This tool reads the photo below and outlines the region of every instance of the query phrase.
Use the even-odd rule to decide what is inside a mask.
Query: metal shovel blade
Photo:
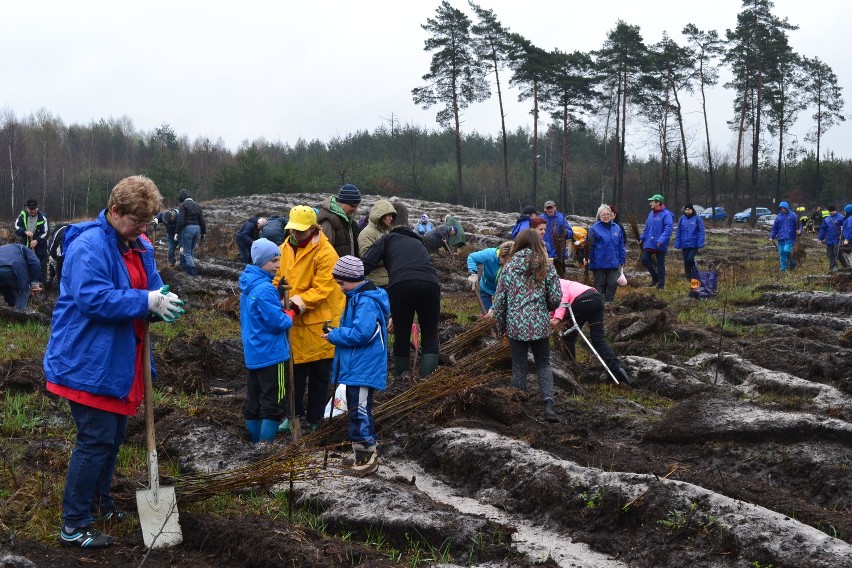
[[[170,547],[181,543],[183,539],[179,522],[176,495],[173,486],[161,487],[159,483],[159,473],[155,435],[150,349],[150,335],[146,321],[143,342],[144,399],[146,424],[146,439],[148,451],[149,489],[136,490],[137,507],[145,545],[148,549]]]
[[[136,496],[138,512],[145,546],[149,548],[164,548],[177,545],[183,542],[174,487],[167,486],[156,489],[147,489],[137,490]]]

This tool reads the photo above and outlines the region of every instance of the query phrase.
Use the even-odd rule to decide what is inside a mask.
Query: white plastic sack
[[[323,417],[328,417],[330,410],[332,413],[332,417],[334,417],[347,412],[348,410],[346,399],[346,385],[340,384],[335,391],[333,399],[330,399],[326,405],[324,410]],[[331,410],[331,405],[333,403],[335,409]]]
[[[621,272],[619,277],[617,280],[618,285],[623,286],[627,285],[627,280],[622,267]]]

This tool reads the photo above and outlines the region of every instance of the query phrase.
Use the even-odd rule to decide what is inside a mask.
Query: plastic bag
[[[326,405],[322,416],[328,418],[330,410],[332,413],[332,417],[348,412],[348,409],[346,399],[346,385],[341,384],[336,387],[333,399],[330,399]],[[331,410],[331,405],[333,403],[335,409]]]
[[[627,279],[624,273],[623,268],[621,268],[620,276],[618,277],[617,282],[618,285],[623,286],[627,285]]]
[[[698,299],[713,298],[717,296],[718,276],[718,272],[714,270],[716,266],[711,262],[708,266],[709,270],[703,271],[699,271],[696,263],[693,267],[690,283],[691,289],[687,296]]]

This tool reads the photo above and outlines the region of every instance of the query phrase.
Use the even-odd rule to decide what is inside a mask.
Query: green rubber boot
[[[422,357],[420,367],[420,377],[424,378],[431,374],[438,367],[439,361],[439,354],[423,354]]]
[[[398,377],[405,373],[409,371],[410,365],[410,357],[394,357],[394,376]]]

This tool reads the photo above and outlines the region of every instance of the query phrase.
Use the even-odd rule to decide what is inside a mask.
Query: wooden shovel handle
[[[142,357],[143,361],[144,393],[144,398],[146,433],[146,438],[148,453],[150,488],[155,491],[158,489],[159,479],[156,445],[153,402],[152,371],[151,365],[150,324],[146,321],[144,325]]]

